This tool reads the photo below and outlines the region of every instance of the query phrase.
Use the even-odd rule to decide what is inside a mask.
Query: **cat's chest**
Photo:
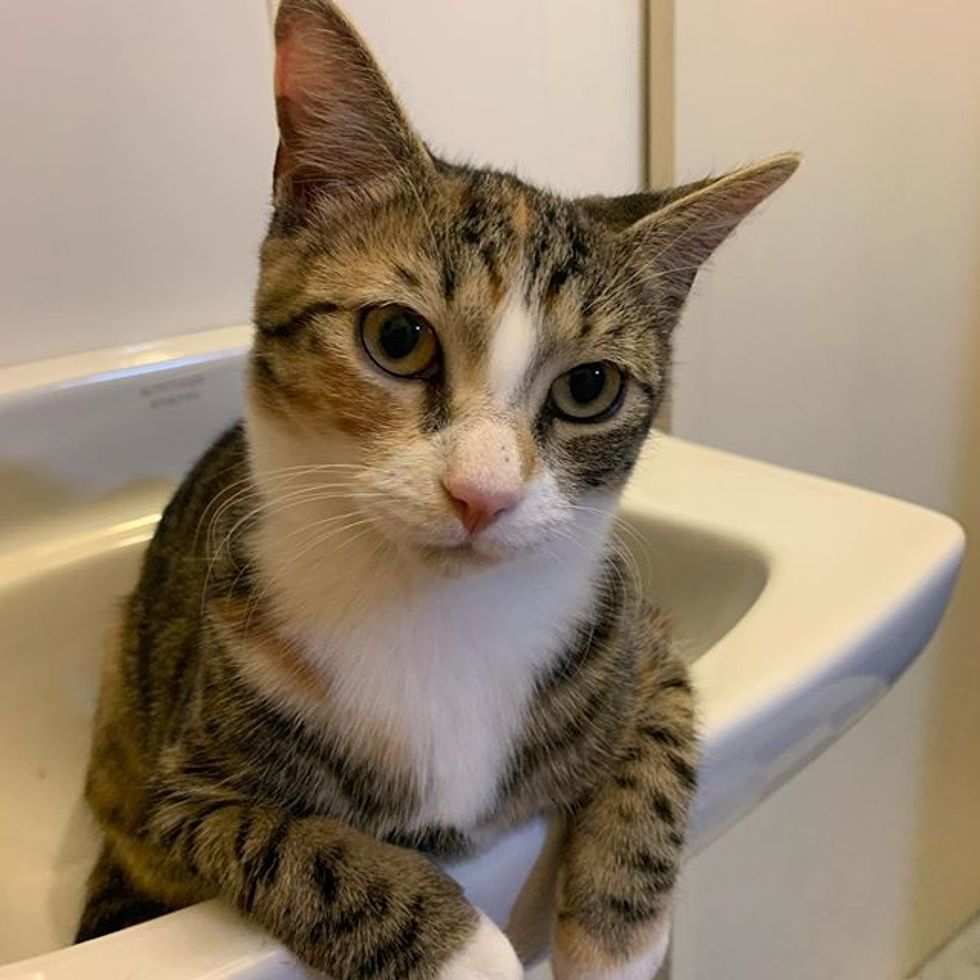
[[[437,599],[366,618],[354,628],[327,628],[311,639],[312,651],[330,679],[332,723],[342,725],[352,750],[363,756],[375,756],[375,764],[413,787],[408,829],[437,825],[471,828],[492,811],[514,745],[523,731],[538,677],[564,648],[572,618],[570,603],[543,616],[529,602],[504,611],[476,598],[472,603]]]

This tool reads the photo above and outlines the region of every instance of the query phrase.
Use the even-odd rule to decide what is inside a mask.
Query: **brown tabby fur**
[[[77,938],[88,939],[218,894],[287,944],[305,962],[339,979],[432,978],[473,932],[477,913],[431,858],[470,854],[536,813],[562,814],[566,822],[556,941],[583,965],[609,973],[638,953],[667,912],[682,849],[697,760],[692,690],[684,667],[671,648],[666,618],[649,609],[612,549],[563,653],[538,678],[522,732],[509,754],[492,808],[474,825],[412,828],[421,802],[395,739],[380,730],[352,745],[340,723],[330,721],[331,683],[293,644],[260,563],[262,525],[246,427],[236,426],[218,441],[187,476],[163,515],[106,663],[86,792],[106,836]],[[515,419],[524,475],[548,466],[569,498],[620,489],[631,471],[668,380],[671,333],[698,266],[746,213],[791,174],[797,162],[788,156],[716,181],[618,199],[563,200],[506,174],[454,166],[434,159],[412,133],[355,33],[327,0],[285,0],[277,33],[281,48],[297,34],[319,55],[331,100],[304,106],[288,78],[279,77],[280,146],[273,222],[263,249],[249,377],[249,412],[290,436],[329,431],[366,452],[434,437],[460,415],[479,413],[494,316],[517,288],[537,319],[539,357],[574,349],[577,363],[601,358],[618,364],[633,381],[621,412],[605,426],[568,429],[542,408]],[[436,324],[455,374],[396,400],[365,376],[350,338],[360,309],[379,302],[405,303]]]

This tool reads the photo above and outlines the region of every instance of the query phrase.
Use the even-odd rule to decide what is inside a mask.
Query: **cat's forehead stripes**
[[[595,303],[597,274],[591,263],[602,260],[596,228],[570,203],[501,174],[482,172],[459,173],[448,167],[441,216],[444,223],[441,271],[445,317],[434,325],[446,335],[447,344],[457,348],[451,386],[470,390],[455,392],[454,402],[465,403],[476,391],[502,407],[516,404],[532,379],[555,350],[564,351],[587,332],[583,326]]]
[[[439,250],[438,260],[442,297],[448,319],[461,330],[471,351],[481,353],[489,344],[498,311],[507,301],[524,255],[526,239],[532,219],[530,205],[523,190],[513,181],[494,173],[450,171],[442,184],[437,215]]]

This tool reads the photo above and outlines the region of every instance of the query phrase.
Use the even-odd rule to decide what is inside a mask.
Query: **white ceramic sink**
[[[68,949],[97,836],[80,797],[102,642],[119,599],[127,592],[161,507],[186,467],[237,414],[246,328],[231,328],[178,338],[161,345],[69,357],[0,371],[0,773],[0,964],[1,978],[269,978],[306,976],[283,949],[215,901],[92,942]],[[841,734],[886,691],[929,640],[945,608],[964,546],[960,527],[944,516],[884,497],[658,435],[646,453],[627,494],[622,512],[635,532],[628,536],[652,596],[672,611],[701,696],[706,751],[690,846],[695,851],[748,811]],[[482,906],[504,925],[523,887],[514,923],[529,944],[547,909],[535,889],[549,887],[548,827],[532,822],[478,859],[450,868]]]

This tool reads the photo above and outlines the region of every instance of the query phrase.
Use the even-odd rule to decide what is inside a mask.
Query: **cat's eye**
[[[578,422],[597,421],[607,418],[616,412],[621,404],[625,386],[623,374],[616,366],[608,362],[592,362],[579,365],[557,378],[551,387],[550,394],[551,403],[559,415],[570,421]]]
[[[387,373],[402,378],[414,378],[430,376],[438,367],[441,356],[440,346],[434,331],[424,318],[407,307],[395,304],[367,308],[362,315],[360,325],[361,341],[368,355],[375,364]]]

